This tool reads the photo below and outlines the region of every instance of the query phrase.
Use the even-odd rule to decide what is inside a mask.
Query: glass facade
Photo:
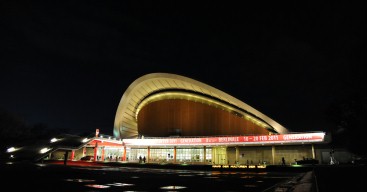
[[[104,148],[98,148],[97,153],[97,160],[100,161],[117,161],[121,160],[121,158],[123,154],[123,149],[115,147],[106,147]]]
[[[176,162],[179,163],[204,163],[204,148],[177,148],[176,151]],[[154,162],[159,163],[171,163],[175,162],[174,157],[174,149],[172,148],[152,148],[151,147],[150,152],[149,162],[154,163]],[[127,153],[128,161],[137,161],[139,160],[139,156],[148,158],[148,149],[146,148],[127,148]],[[206,152],[205,159],[205,163],[211,163],[212,161],[212,149],[207,147]]]
[[[174,162],[174,149],[156,148],[152,148],[154,149],[150,149],[150,158],[149,162]]]
[[[148,158],[148,149],[146,148],[139,148],[133,149],[127,148],[127,155],[128,161],[135,162],[133,161],[139,162],[139,157],[143,158],[144,157]]]
[[[181,162],[186,163],[188,162],[193,163],[204,162],[204,149],[202,148],[192,148],[184,149],[178,148],[177,151],[176,162]],[[206,149],[206,162],[210,163],[211,161],[211,149]]]

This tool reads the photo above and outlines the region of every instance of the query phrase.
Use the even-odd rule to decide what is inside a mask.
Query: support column
[[[314,144],[311,145],[312,149],[312,158],[315,159],[315,155]]]
[[[239,147],[235,147],[236,150],[235,157],[236,164],[238,164],[239,160]]]
[[[176,163],[177,149],[175,145],[174,148],[174,163]]]
[[[71,157],[71,161],[73,161],[75,156],[75,150],[72,150]]]
[[[122,161],[126,161],[126,146],[124,146],[123,151]]]
[[[150,160],[150,147],[148,145],[147,152],[147,160],[146,158],[148,164]]]
[[[86,155],[86,147],[83,147],[82,156],[83,157],[87,156]]]
[[[216,148],[214,147],[212,147],[212,164],[216,164]]]
[[[97,159],[96,160],[98,148],[98,142],[96,142],[94,149],[94,157],[93,161],[96,161]]]
[[[228,153],[227,151],[228,147],[225,147],[225,158],[226,162],[223,163],[227,165],[229,164]]]
[[[272,164],[275,165],[275,146],[272,146]]]
[[[104,157],[105,153],[104,147],[102,147],[101,158],[102,161],[104,161]]]
[[[204,163],[206,163],[206,146],[204,146],[204,158],[203,156],[204,160]]]

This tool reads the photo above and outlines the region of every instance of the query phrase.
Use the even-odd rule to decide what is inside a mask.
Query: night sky
[[[93,132],[98,127],[102,133],[112,135],[115,114],[121,98],[126,89],[134,80],[147,73],[162,72],[178,74],[197,80],[219,89],[250,105],[292,131],[319,131],[331,129],[333,125],[327,121],[325,113],[331,103],[354,94],[366,96],[366,5],[364,1],[331,2],[327,1],[303,2],[296,1],[252,4],[201,2],[182,4],[155,2],[147,3],[133,2],[108,3],[104,1],[97,3],[65,2],[59,4],[47,2],[37,3],[30,1],[2,1],[0,8],[0,108],[18,115],[29,124],[43,123],[52,128],[65,128],[76,132]]]

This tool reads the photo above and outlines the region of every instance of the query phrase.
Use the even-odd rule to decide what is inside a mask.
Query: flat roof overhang
[[[86,146],[89,147],[96,147],[94,146],[101,147],[123,147],[123,142],[121,140],[117,140],[105,138],[95,137],[89,142],[88,142]]]
[[[286,134],[265,135],[249,136],[234,136],[212,137],[179,138],[155,138],[133,139],[123,139],[123,145],[125,146],[134,148],[139,147],[184,147],[207,146],[253,146],[276,145],[293,145],[306,144],[325,143],[325,132],[318,132],[316,133],[308,133]]]

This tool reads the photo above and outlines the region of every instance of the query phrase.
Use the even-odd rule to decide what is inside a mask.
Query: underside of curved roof
[[[255,109],[243,102],[222,91],[201,82],[180,75],[165,73],[152,73],[143,76],[135,80],[126,90],[121,99],[116,113],[114,125],[114,136],[120,138],[129,138],[138,136],[137,117],[139,111],[146,102],[142,101],[156,93],[163,92],[166,90],[180,90],[189,92],[190,94],[194,93],[212,98],[235,108],[241,111],[248,116],[262,124],[268,129],[278,133],[285,133],[289,131],[278,123]]]

